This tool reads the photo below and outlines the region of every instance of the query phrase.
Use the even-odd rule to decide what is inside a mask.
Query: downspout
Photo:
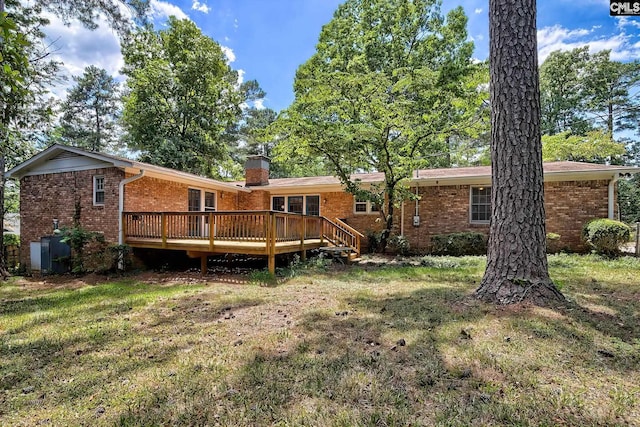
[[[609,183],[608,188],[608,219],[614,219],[615,193],[614,195],[615,189],[615,184],[620,178],[619,174],[616,173]]]
[[[405,202],[403,199],[401,206],[401,216],[400,227],[401,227],[400,231],[400,235],[403,236],[404,236],[404,229],[405,211]]]
[[[119,184],[119,217],[118,244],[121,245],[124,243],[123,228],[123,223],[124,199],[124,186],[143,177],[145,174],[145,170],[141,169],[139,174],[130,177],[125,179],[121,180]]]

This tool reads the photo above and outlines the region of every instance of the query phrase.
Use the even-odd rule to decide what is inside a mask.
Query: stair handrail
[[[324,237],[333,244],[337,246],[342,245],[349,247],[359,256],[361,252],[361,246],[360,242],[363,235],[356,230],[341,221],[346,227],[340,224],[334,222],[325,217],[322,217],[324,223],[337,230],[345,234],[350,238],[351,242],[346,239],[342,238],[334,233],[331,235],[324,234],[324,231],[322,231]]]

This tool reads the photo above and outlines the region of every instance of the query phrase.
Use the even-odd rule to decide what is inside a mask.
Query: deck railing
[[[334,245],[352,247],[355,253],[360,254],[360,240],[361,234],[347,225],[335,223],[323,217],[272,211],[219,211],[215,212],[123,212],[123,238],[125,243],[134,240],[161,240],[164,248],[168,241],[181,240],[197,240],[208,241],[211,247],[218,241],[265,242],[267,247],[278,242],[303,242],[308,239],[323,239]]]

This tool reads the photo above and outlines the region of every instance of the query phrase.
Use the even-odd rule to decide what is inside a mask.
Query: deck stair
[[[337,218],[332,221],[323,217],[322,236],[328,243],[327,248],[340,248],[342,249],[331,251],[335,254],[346,257],[349,262],[360,257],[361,251],[361,242],[364,235],[343,221]]]

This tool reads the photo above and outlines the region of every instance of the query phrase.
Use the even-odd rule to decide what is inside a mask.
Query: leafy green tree
[[[92,65],[85,68],[83,76],[74,76],[75,86],[68,90],[67,97],[62,105],[61,136],[64,141],[72,145],[95,151],[112,151],[118,141],[118,121],[120,113],[119,84],[104,70]]]
[[[620,220],[628,224],[632,224],[640,221],[640,175],[636,174],[629,180],[622,180],[618,181],[618,203],[620,211]]]
[[[43,97],[58,69],[58,64],[48,59],[48,52],[41,47],[44,36],[40,28],[48,22],[40,16],[41,11],[38,6],[23,6],[20,2],[10,0],[0,4],[0,178],[0,223],[4,222],[5,204],[5,171],[28,157],[33,152],[33,141],[31,137],[43,123],[48,123],[51,111]],[[9,188],[7,207],[11,207],[16,195],[15,186]],[[0,275],[7,276],[3,254],[0,254]],[[0,247],[4,244],[0,234]]]
[[[157,32],[148,27],[139,30],[123,45],[124,67],[123,72],[129,77],[127,81],[128,92],[125,96],[123,119],[125,129],[128,133],[128,144],[131,149],[142,151],[142,159],[151,163],[212,177],[219,176],[220,163],[229,157],[224,135],[241,117],[241,105],[249,99],[262,95],[254,81],[238,85],[238,73],[230,68],[218,43],[203,34],[193,22],[170,17],[167,28]]]
[[[472,77],[478,66],[471,63],[473,44],[467,40],[466,19],[462,8],[453,9],[444,17],[440,11],[440,2],[433,0],[348,0],[337,9],[331,22],[323,27],[315,54],[297,70],[294,84],[295,100],[270,130],[281,139],[276,147],[276,158],[284,159],[296,157],[319,158],[341,181],[348,192],[380,205],[385,228],[381,237],[382,248],[386,246],[393,224],[393,208],[411,194],[403,183],[416,168],[447,164],[446,136],[462,125],[467,105],[459,101],[466,98],[475,99],[476,89]],[[350,175],[359,171],[383,171],[386,179],[381,186],[365,187]]]
[[[609,50],[589,54],[589,46],[567,51],[553,51],[542,65],[540,71],[542,115],[542,132],[551,135],[567,131],[577,135],[584,135],[589,131],[595,129],[604,129],[612,139],[615,133],[626,130],[638,130],[638,122],[640,118],[640,100],[637,95],[640,88],[640,61],[634,61],[626,63],[611,60]]]
[[[41,15],[43,8],[54,12],[68,21],[73,17],[78,18],[86,27],[95,28],[98,15],[105,14],[111,26],[124,35],[133,23],[119,7],[123,4],[133,9],[138,17],[142,17],[148,5],[147,0],[40,0],[33,2],[21,2],[17,0],[0,0],[0,215],[4,215],[4,174],[11,161],[19,162],[33,147],[25,142],[33,142],[32,136],[42,129],[42,124],[47,123],[51,113],[50,103],[44,101],[44,95],[51,80],[57,73],[58,64],[48,58],[49,52],[41,47],[47,45],[41,42],[44,36],[40,28],[49,22]],[[4,278],[7,274],[3,255],[0,253],[0,273]],[[0,248],[2,245],[2,238],[0,234]]]
[[[582,134],[592,128],[591,124],[584,116],[584,84],[582,76],[585,67],[589,59],[588,46],[568,51],[555,51],[551,53],[540,67],[541,125],[542,133],[550,135],[565,132],[571,132],[575,134]]]
[[[638,124],[640,117],[640,100],[637,95],[640,88],[640,61],[625,63],[610,60],[610,50],[606,50],[591,55],[586,65],[583,76],[584,84],[585,107],[588,117],[595,122],[597,126],[606,130],[612,139],[615,132],[626,130],[639,130]]]
[[[36,4],[54,13],[68,24],[72,19],[76,19],[87,28],[92,30],[98,27],[97,21],[100,16],[105,17],[109,25],[121,35],[125,35],[129,33],[134,23],[131,19],[132,18],[143,24],[147,22],[146,13],[148,11],[150,0],[36,0]]]
[[[542,138],[542,155],[544,161],[559,161],[563,160],[578,161],[597,163],[620,163],[626,152],[625,145],[614,141],[607,132],[600,130],[589,131],[585,136],[579,135],[574,135],[567,131],[553,135],[544,135]]]
[[[537,60],[536,19],[536,0],[490,0],[489,11],[490,39],[490,58],[492,126],[491,150],[492,160],[492,211],[487,256],[487,266],[480,286],[476,291],[476,297],[488,302],[506,304],[528,301],[540,304],[565,300],[550,278],[547,265],[541,135],[540,130],[540,97]]]

